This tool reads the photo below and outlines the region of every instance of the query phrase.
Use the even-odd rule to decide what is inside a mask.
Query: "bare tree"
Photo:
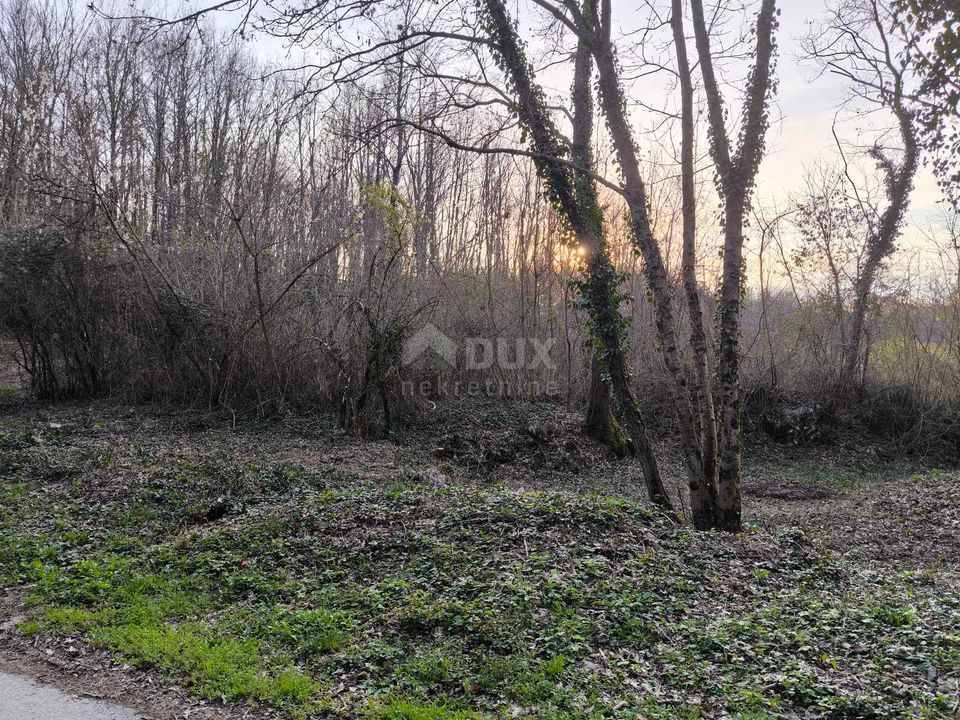
[[[688,58],[681,0],[671,0],[671,25],[677,62],[677,70],[681,101],[681,150],[682,278],[690,325],[690,346],[692,351],[695,374],[694,398],[698,408],[702,449],[702,481],[691,486],[691,509],[696,526],[708,528],[713,526],[716,512],[717,432],[706,335],[696,273],[696,211],[694,153],[694,91],[692,74]]]
[[[907,69],[898,58],[891,11],[879,0],[845,0],[834,8],[818,33],[809,37],[806,43],[808,53],[828,70],[846,79],[853,100],[868,108],[889,113],[895,123],[892,132],[897,141],[893,147],[887,144],[886,133],[867,150],[883,179],[886,198],[885,208],[872,206],[861,200],[861,208],[869,230],[866,246],[866,257],[853,288],[853,307],[847,336],[841,382],[858,387],[863,381],[862,370],[868,361],[863,346],[867,313],[873,287],[885,261],[896,250],[896,241],[900,235],[920,155],[914,117],[907,91]]]
[[[593,329],[603,346],[603,357],[630,439],[634,444],[643,468],[648,494],[653,501],[668,508],[673,506],[661,479],[657,462],[629,384],[629,374],[621,341],[623,321],[619,313],[615,271],[610,263],[603,232],[603,220],[593,180],[582,170],[574,174],[569,165],[560,161],[566,153],[548,113],[542,89],[532,79],[530,66],[510,18],[501,0],[485,0],[483,20],[499,64],[516,96],[515,110],[529,133],[536,155],[536,161],[547,186],[550,199],[566,219],[575,237],[587,250],[587,274],[581,288],[587,302]],[[579,104],[578,133],[589,130],[587,93],[589,85],[581,80],[577,85]],[[581,74],[590,72],[583,54],[579,54]],[[587,18],[592,14],[592,6],[586,5]],[[586,152],[582,141],[579,148],[581,154]]]

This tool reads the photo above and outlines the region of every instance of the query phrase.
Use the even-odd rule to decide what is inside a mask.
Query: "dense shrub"
[[[41,398],[98,395],[108,391],[112,381],[122,376],[121,355],[130,349],[121,346],[115,327],[121,321],[119,280],[124,270],[102,253],[90,252],[74,240],[53,233],[22,232],[5,234],[0,239],[0,327],[15,339],[19,348],[18,356],[30,378],[32,393]]]

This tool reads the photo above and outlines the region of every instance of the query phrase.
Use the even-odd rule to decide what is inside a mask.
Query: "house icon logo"
[[[455,366],[457,352],[455,343],[431,323],[427,323],[424,327],[408,338],[403,347],[402,360],[403,365],[408,365],[425,355],[428,349],[432,351],[449,365]]]

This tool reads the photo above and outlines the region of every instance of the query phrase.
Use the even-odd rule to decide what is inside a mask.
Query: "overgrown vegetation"
[[[440,720],[494,717],[586,718],[799,717],[954,717],[960,676],[960,608],[955,567],[852,566],[793,527],[774,532],[755,528],[740,538],[696,534],[637,501],[615,496],[483,486],[449,466],[440,471],[412,447],[378,470],[373,449],[356,469],[328,460],[310,468],[274,454],[301,441],[335,454],[338,441],[324,430],[304,436],[253,426],[230,432],[145,413],[134,419],[99,411],[4,419],[0,439],[0,575],[3,587],[20,587],[29,612],[20,632],[81,637],[119,657],[185,684],[200,697],[274,705],[292,714]],[[798,482],[861,482],[857,477],[798,468]],[[956,477],[936,474],[916,482],[945,483],[956,511]]]
[[[242,412],[280,414],[322,408],[341,413],[344,425],[378,438],[407,411],[442,400],[451,389],[475,381],[512,397],[562,397],[571,407],[586,404],[592,355],[602,327],[624,329],[625,362],[650,424],[680,426],[671,376],[691,384],[697,377],[667,373],[645,272],[661,254],[660,304],[680,297],[680,183],[668,157],[637,161],[638,180],[658,189],[651,199],[646,261],[631,252],[640,238],[622,219],[626,206],[614,169],[598,168],[596,200],[606,209],[587,218],[603,236],[610,266],[593,277],[619,283],[613,317],[591,325],[570,283],[583,259],[536,172],[523,140],[500,127],[501,75],[456,11],[383,24],[382,53],[352,57],[335,84],[338,101],[327,109],[302,72],[271,74],[237,41],[174,23],[160,31],[148,18],[112,20],[75,8],[26,0],[0,3],[0,104],[8,112],[0,128],[0,331],[37,397],[115,396],[138,401],[194,401]],[[903,155],[880,135],[846,148],[849,167],[826,160],[818,177],[784,179],[779,207],[758,196],[743,242],[748,254],[746,287],[728,283],[727,305],[742,301],[740,329],[744,337],[740,373],[745,396],[762,389],[793,407],[832,399],[902,449],[922,453],[956,452],[960,409],[960,306],[957,219],[947,215],[923,238],[894,212],[867,300],[854,288],[886,199],[880,181]],[[953,25],[937,32],[944,9],[906,17],[913,4],[898,1],[900,25],[864,21],[886,7],[871,0],[845,0],[822,22],[839,33],[849,26],[879,49],[878,31],[893,44],[891,61],[908,86],[939,79],[937,97],[954,98],[948,72]],[[678,357],[698,355],[700,367],[714,366],[716,333],[708,319],[694,351],[687,315],[701,302],[706,319],[717,312],[718,246],[707,173],[682,171],[700,221],[689,256],[688,302],[674,307]],[[467,358],[468,339],[552,342],[550,362],[527,367],[517,359],[477,370]],[[593,187],[569,166],[567,116],[574,99],[549,97],[541,111],[557,135],[537,151],[581,187]],[[402,363],[396,347],[431,322],[459,349],[451,365],[433,358]],[[425,73],[425,58],[452,61],[470,56],[491,89]],[[597,127],[584,146],[592,157],[607,157],[606,113],[587,91],[582,114]],[[946,102],[934,121],[920,113],[933,138],[949,135],[956,114]],[[928,256],[921,269],[890,253],[901,229],[906,243]],[[300,44],[295,24],[264,17],[258,30]],[[346,1],[315,29],[338,47],[337,12],[353,17]],[[944,59],[914,57],[929,36],[945,44]],[[561,47],[594,33],[557,26]],[[630,64],[633,51],[612,37],[601,44]],[[669,146],[678,138],[637,136],[638,148]],[[415,27],[425,44],[408,49],[397,36]],[[754,18],[729,10],[723,22],[749,27]],[[489,140],[510,152],[470,154]],[[707,130],[694,124],[690,138],[705,146]],[[532,42],[527,59],[537,66],[542,49]],[[856,359],[855,394],[845,370]],[[854,158],[869,165],[862,178]],[[537,72],[524,74],[539,89]]]
[[[0,584],[0,639],[29,654],[62,648],[122,662],[114,678],[165,679],[206,702],[249,703],[260,715],[405,720],[709,718],[944,718],[960,716],[957,454],[960,450],[960,214],[922,214],[924,167],[931,162],[946,200],[957,200],[956,0],[829,0],[801,40],[778,31],[783,0],[744,3],[656,0],[635,8],[605,0],[423,2],[239,0],[121,5],[0,0]],[[778,96],[804,100],[802,143],[779,121],[777,145],[803,151],[802,184],[786,156],[764,158]],[[822,73],[809,81],[777,68],[786,42]],[[103,400],[132,406],[43,407],[37,403]],[[817,147],[806,129],[829,115],[834,122]]]

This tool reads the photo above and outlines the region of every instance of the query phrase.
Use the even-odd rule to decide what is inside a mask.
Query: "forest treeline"
[[[336,411],[346,427],[373,436],[468,383],[514,397],[545,397],[601,418],[599,434],[622,433],[641,455],[648,426],[681,433],[692,489],[715,506],[716,473],[739,477],[739,421],[796,441],[826,440],[837,422],[854,420],[913,452],[960,452],[960,224],[947,208],[936,231],[909,234],[926,259],[920,267],[901,248],[914,176],[930,154],[949,197],[952,163],[932,151],[956,141],[950,115],[917,102],[920,87],[940,89],[956,108],[954,83],[917,37],[941,26],[904,20],[909,8],[862,0],[839,3],[804,47],[814,63],[847,73],[854,101],[872,103],[888,123],[879,138],[809,171],[775,208],[751,201],[776,83],[776,8],[771,0],[738,17],[748,31],[730,56],[752,58],[743,99],[732,96],[700,0],[664,8],[676,44],[664,60],[675,72],[677,155],[636,152],[638,128],[629,122],[607,3],[550,3],[571,70],[569,106],[560,110],[539,86],[522,26],[495,0],[453,29],[438,12],[422,28],[418,3],[383,10],[394,26],[343,2],[311,25],[291,10],[252,30],[305,44],[312,33],[339,32],[347,16],[369,18],[367,51],[324,40],[336,61],[293,62],[299,70],[265,64],[238,32],[219,30],[198,13],[184,23],[125,17],[40,0],[3,0],[0,9],[0,325],[37,398],[117,396],[139,401],[200,402],[249,413]],[[471,364],[466,349],[474,340],[550,342],[550,362]],[[459,348],[453,365],[432,354],[405,363],[403,344],[431,324]],[[490,53],[480,70],[443,70],[434,48],[454,41]],[[656,494],[656,464],[647,469],[648,487]]]

